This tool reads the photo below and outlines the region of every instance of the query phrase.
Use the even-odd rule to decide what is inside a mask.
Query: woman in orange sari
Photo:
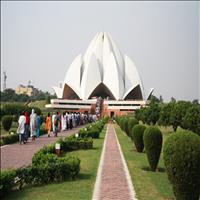
[[[48,115],[46,119],[46,129],[48,133],[48,137],[50,137],[51,127],[51,117],[49,112]]]

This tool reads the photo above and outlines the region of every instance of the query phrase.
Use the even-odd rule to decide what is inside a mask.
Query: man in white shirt
[[[21,145],[21,143],[22,141],[25,145],[25,140],[24,136],[25,130],[25,125],[26,119],[24,113],[25,112],[22,112],[19,118],[18,123],[19,125],[17,131],[19,134],[19,140]]]

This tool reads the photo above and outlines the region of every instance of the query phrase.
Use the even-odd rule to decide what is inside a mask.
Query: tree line
[[[177,101],[173,99],[168,103],[164,103],[156,98],[151,98],[149,105],[140,109],[135,111],[135,117],[137,120],[141,120],[144,124],[153,125],[157,124],[159,125],[166,126],[170,126],[170,124],[173,128],[175,132],[176,131],[178,127],[179,127],[190,130],[200,135],[200,105],[196,100],[192,102],[186,101]]]
[[[9,88],[3,91],[4,92],[0,91],[1,102],[24,102],[40,100],[46,100],[48,104],[51,98],[56,98],[56,96],[54,95],[52,95],[48,92],[44,92],[40,90],[39,90],[38,94],[37,94],[34,96],[29,96],[26,94],[17,94],[16,95],[15,90]]]

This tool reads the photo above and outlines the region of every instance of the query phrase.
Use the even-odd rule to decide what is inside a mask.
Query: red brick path
[[[93,200],[129,200],[134,199],[134,198],[130,191],[132,186],[128,185],[130,184],[127,179],[124,164],[121,157],[116,135],[114,130],[113,125],[109,124],[108,127],[106,140],[104,158],[100,176],[100,183],[95,185],[98,185],[99,189],[97,189],[98,193],[98,195],[93,195]]]
[[[59,137],[65,137],[73,134],[83,127],[84,126],[80,126],[82,127],[74,128],[72,130],[59,133],[58,132],[58,137],[54,137],[52,133],[50,138],[47,137],[47,134],[40,137],[35,141],[31,141],[31,138],[29,138],[28,143],[24,144],[14,143],[16,144],[6,145],[1,147],[1,161],[0,166],[1,164],[1,169],[10,168],[17,168],[31,164],[31,161],[34,154],[36,152],[44,146],[55,142]]]

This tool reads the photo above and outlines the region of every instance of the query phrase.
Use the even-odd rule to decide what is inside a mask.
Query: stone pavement
[[[48,138],[47,134],[44,135],[38,138],[37,137],[35,141],[30,140],[32,139],[30,137],[27,144],[21,144],[21,145],[18,143],[2,146],[0,150],[1,150],[1,164],[0,162],[1,169],[10,168],[17,168],[31,164],[32,158],[35,152],[36,152],[44,146],[55,142],[58,138],[63,137],[69,136],[77,132],[81,128],[83,128],[83,126],[79,126],[79,127],[74,128],[71,130],[66,131],[58,133],[58,137],[54,137],[52,132],[50,138]]]
[[[132,183],[124,157],[115,132],[114,128],[112,124],[108,124],[106,136],[104,143],[104,147],[103,148],[101,158],[96,181],[92,200],[136,200],[134,189]]]

